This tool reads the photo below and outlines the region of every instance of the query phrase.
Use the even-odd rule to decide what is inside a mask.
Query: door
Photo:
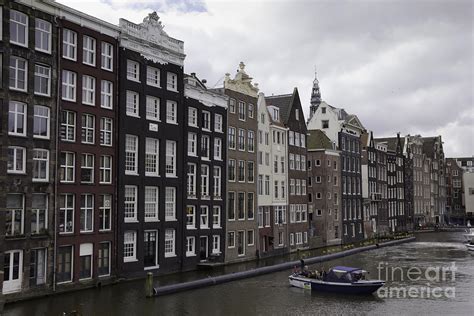
[[[144,240],[144,266],[145,268],[150,267],[154,267],[158,266],[157,253],[157,231],[145,231]]]
[[[23,257],[23,250],[14,250],[5,252],[4,257],[4,271],[3,294],[21,291],[22,275]]]
[[[208,256],[208,237],[206,236],[201,236],[200,239],[200,261],[207,260]]]

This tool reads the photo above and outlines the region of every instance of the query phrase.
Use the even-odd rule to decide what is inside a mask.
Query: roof
[[[383,142],[387,143],[387,150],[390,151],[396,152],[397,146],[397,137],[391,137],[387,138],[374,138],[374,142],[376,143],[380,143]],[[402,146],[403,148],[403,143],[402,139],[400,139],[402,142]]]
[[[435,143],[437,139],[436,137],[424,137],[422,138],[423,144],[423,153],[425,153],[428,157],[432,158],[434,157]]]
[[[293,94],[285,94],[283,95],[271,96],[265,97],[265,100],[267,104],[267,106],[270,105],[276,106],[281,109],[280,110],[280,115],[282,119],[282,121],[286,123],[288,121],[291,109],[293,97]]]
[[[316,130],[310,130],[308,131],[307,142],[307,148],[308,150],[315,149],[334,149],[332,141],[329,138],[324,132],[318,129]]]
[[[358,268],[342,266],[336,266],[331,269],[331,270],[335,272],[339,272],[340,271],[345,272],[350,272],[359,271],[363,269]],[[334,271],[337,270],[339,270],[338,271]]]

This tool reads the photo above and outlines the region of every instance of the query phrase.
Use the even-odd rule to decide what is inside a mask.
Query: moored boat
[[[469,233],[465,234],[464,235],[464,236],[467,241],[467,243],[465,244],[468,250],[473,251],[474,251],[474,228],[470,228],[467,232]]]
[[[289,276],[289,282],[291,286],[318,291],[325,292],[349,294],[371,294],[376,291],[386,283],[382,280],[367,280],[365,277],[367,273],[364,269],[341,266],[336,266],[329,270],[329,272],[321,275],[317,273],[312,273],[304,268],[301,272],[296,272]]]

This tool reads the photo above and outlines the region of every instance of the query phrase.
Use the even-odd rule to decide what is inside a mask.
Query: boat
[[[315,291],[348,294],[371,294],[376,291],[386,283],[382,280],[367,280],[365,277],[368,272],[363,269],[343,266],[337,266],[330,269],[328,273],[324,273],[321,275],[316,272],[310,272],[305,268],[298,272],[296,272],[289,276],[289,281],[290,285],[296,287],[304,289],[310,289]]]
[[[465,240],[466,238],[467,243],[465,244],[468,250],[470,251],[474,251],[474,228],[469,228],[471,229],[467,230],[467,234],[464,234]]]

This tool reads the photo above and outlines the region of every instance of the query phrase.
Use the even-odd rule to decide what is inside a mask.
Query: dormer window
[[[277,108],[273,109],[273,120],[279,122],[279,109],[275,109]]]

